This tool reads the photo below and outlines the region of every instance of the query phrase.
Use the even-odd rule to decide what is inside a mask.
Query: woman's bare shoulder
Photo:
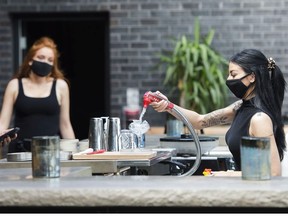
[[[271,119],[268,114],[267,114],[263,112],[256,112],[252,117],[250,123],[250,131],[252,135],[257,136],[271,136],[273,133],[273,124]]]
[[[58,96],[62,95],[63,96],[67,96],[68,93],[69,95],[69,90],[68,83],[63,79],[57,79],[56,86],[56,91]]]
[[[256,124],[259,124],[267,122],[267,123],[271,123],[271,119],[268,114],[267,114],[264,112],[258,112],[256,113],[252,116],[251,121],[252,122]]]
[[[7,88],[18,89],[18,79],[16,78],[14,78],[10,80],[7,85]]]
[[[56,86],[61,88],[65,88],[65,90],[68,86],[67,82],[63,79],[57,79]]]

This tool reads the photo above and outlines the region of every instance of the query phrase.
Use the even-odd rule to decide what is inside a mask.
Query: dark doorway
[[[92,117],[109,116],[110,104],[110,71],[109,67],[110,63],[109,46],[109,12],[95,12],[91,13],[87,13],[23,13],[11,14],[14,30],[13,34],[14,40],[14,57],[15,61],[14,66],[15,71],[22,61],[22,57],[35,40],[43,36],[48,36],[54,39],[60,53],[60,61],[61,67],[69,80],[71,85],[70,90],[70,112],[71,120],[75,133],[77,139],[84,139],[88,138],[89,120]]]

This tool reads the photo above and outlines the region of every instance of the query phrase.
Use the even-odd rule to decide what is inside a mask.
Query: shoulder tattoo
[[[230,106],[234,106],[231,108],[233,108],[233,112],[236,112],[241,106],[243,102],[242,100],[239,100],[235,102]]]

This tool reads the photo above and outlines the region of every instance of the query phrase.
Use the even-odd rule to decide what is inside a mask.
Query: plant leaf
[[[179,102],[180,100],[180,95],[183,95],[185,107],[202,113],[209,112],[219,108],[225,104],[227,96],[227,88],[225,83],[227,70],[228,61],[223,56],[213,49],[212,44],[215,33],[214,29],[210,29],[207,35],[201,38],[199,18],[196,16],[194,23],[194,38],[192,40],[184,34],[177,39],[171,39],[171,44],[175,47],[171,50],[165,50],[159,55],[158,53],[159,61],[158,68],[165,71],[165,75],[163,84],[168,87],[169,91],[170,92],[178,90],[179,94]]]

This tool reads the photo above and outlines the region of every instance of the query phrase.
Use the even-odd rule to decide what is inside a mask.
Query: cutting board
[[[96,154],[83,154],[81,155],[73,154],[72,158],[75,160],[87,160],[91,159],[95,160],[99,159],[100,160],[115,160],[119,159],[123,160],[127,159],[128,160],[137,159],[135,160],[144,159],[149,159],[155,157],[157,153],[156,151],[145,151],[143,152],[107,152]]]

